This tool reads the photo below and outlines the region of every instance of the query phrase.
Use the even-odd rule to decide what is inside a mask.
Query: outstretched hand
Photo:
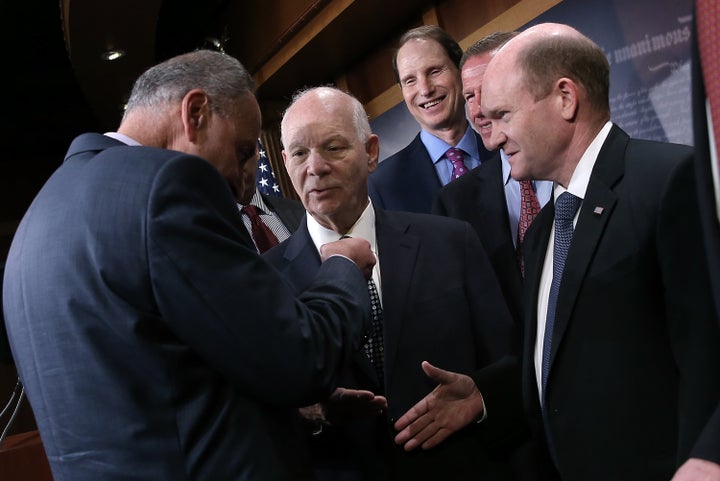
[[[435,389],[411,408],[397,420],[394,426],[396,430],[400,431],[395,438],[395,443],[404,446],[405,451],[410,451],[420,446],[424,449],[429,449],[439,444],[452,434],[471,423],[481,415],[484,409],[483,399],[473,380],[469,376],[437,368],[425,360],[421,366],[427,376],[439,384]]]
[[[385,397],[376,395],[370,391],[341,388],[337,388],[324,404],[327,421],[334,425],[341,425],[356,420],[368,417],[373,417],[382,413],[387,407],[387,401]]]
[[[307,419],[332,425],[343,425],[356,420],[379,415],[387,408],[387,401],[385,397],[376,395],[370,391],[341,388],[337,388],[326,401],[300,409],[301,415]]]

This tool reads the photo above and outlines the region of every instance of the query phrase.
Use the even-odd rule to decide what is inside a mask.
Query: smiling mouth
[[[438,99],[427,102],[423,104],[420,104],[420,107],[424,109],[428,109],[440,103],[443,99],[441,98],[442,99]]]

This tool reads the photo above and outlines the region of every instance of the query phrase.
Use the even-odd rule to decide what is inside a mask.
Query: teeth
[[[437,105],[442,100],[436,100],[434,101],[428,102],[422,105],[422,108],[427,109],[434,106],[435,105]]]

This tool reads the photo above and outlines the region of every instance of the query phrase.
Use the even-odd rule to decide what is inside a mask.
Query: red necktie
[[[706,94],[710,104],[710,109],[712,114],[713,130],[714,137],[716,143],[720,137],[720,24],[720,2],[716,0],[696,0],[696,18],[699,53]]]
[[[244,213],[249,217],[251,224],[252,237],[258,249],[261,254],[279,243],[277,238],[266,224],[261,219],[258,213],[257,208],[253,205],[249,205],[242,208],[242,212]]]
[[[464,164],[462,152],[461,150],[454,147],[452,147],[446,151],[445,155],[447,159],[451,162],[453,166],[453,170],[451,178],[453,180],[467,173],[467,169]]]
[[[524,264],[522,254],[522,246],[526,232],[529,227],[541,209],[540,205],[530,180],[519,181],[521,198],[517,245],[516,251],[522,274],[524,275]]]

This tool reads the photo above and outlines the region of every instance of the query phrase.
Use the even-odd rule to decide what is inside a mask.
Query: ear
[[[371,173],[375,170],[378,164],[379,152],[379,137],[375,134],[371,134],[367,141],[365,145],[366,151],[369,157],[368,160],[368,172]]]
[[[193,89],[184,96],[182,102],[182,109],[181,113],[184,131],[186,136],[191,143],[197,140],[199,133],[205,125],[209,111],[209,100],[207,95],[202,89]]]
[[[558,92],[560,104],[560,113],[564,120],[569,121],[575,121],[578,111],[578,85],[572,80],[568,78],[560,78],[556,84],[556,91]]]

